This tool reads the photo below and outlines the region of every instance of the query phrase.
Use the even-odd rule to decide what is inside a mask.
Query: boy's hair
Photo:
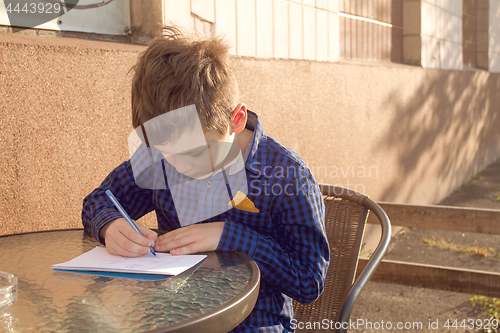
[[[229,47],[223,39],[219,37],[208,39],[203,39],[185,35],[178,29],[174,27],[164,27],[164,35],[153,40],[139,57],[137,62],[132,69],[135,71],[132,83],[132,121],[135,129],[147,121],[173,110],[190,105],[195,104],[203,130],[216,130],[222,134],[227,131],[231,118],[231,114],[238,101],[238,89],[236,80],[230,67]]]

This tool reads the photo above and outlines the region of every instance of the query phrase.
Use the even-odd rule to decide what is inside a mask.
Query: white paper
[[[132,258],[117,256],[109,254],[105,248],[101,247],[97,247],[67,262],[53,265],[51,267],[56,269],[77,270],[81,270],[132,273],[167,275],[177,275],[194,266],[206,257],[206,255],[181,255],[175,256],[164,253],[157,253],[156,257],[149,253],[141,257]]]

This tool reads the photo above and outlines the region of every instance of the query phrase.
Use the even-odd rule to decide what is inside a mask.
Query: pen
[[[106,190],[107,195],[116,207],[121,214],[134,229],[137,232],[141,235],[144,236],[141,232],[128,214],[110,190]],[[150,250],[153,255],[156,256],[154,249],[150,245]]]

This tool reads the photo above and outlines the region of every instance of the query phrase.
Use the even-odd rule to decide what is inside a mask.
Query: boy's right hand
[[[100,236],[105,239],[106,247],[109,254],[127,257],[138,257],[150,252],[149,246],[153,246],[158,236],[155,232],[137,223],[136,224],[139,229],[143,234],[143,236],[136,232],[130,224],[123,218],[119,218],[109,223],[101,229]]]

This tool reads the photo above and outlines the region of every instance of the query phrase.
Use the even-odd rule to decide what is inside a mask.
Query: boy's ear
[[[245,127],[246,126],[247,118],[247,108],[245,104],[243,103],[239,103],[235,108],[232,113],[231,120],[232,124],[232,132],[237,133],[241,132]]]

